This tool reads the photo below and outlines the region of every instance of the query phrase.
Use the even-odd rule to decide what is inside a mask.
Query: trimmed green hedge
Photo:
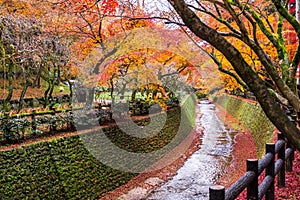
[[[63,138],[49,142],[45,142],[11,150],[0,153],[0,158],[1,162],[0,169],[0,199],[95,199],[104,193],[114,189],[130,180],[137,174],[121,172],[108,167],[97,161],[85,148],[78,135],[66,138]]]
[[[122,172],[107,166],[98,161],[87,149],[82,139],[83,135],[71,136],[21,147],[7,151],[0,152],[0,199],[96,199],[106,193],[115,189],[124,184],[137,175],[137,173]],[[124,133],[116,126],[104,129],[104,133],[110,138],[113,143],[126,150],[136,152],[145,152],[154,151],[168,144],[180,129],[189,134],[192,128],[190,117],[186,117],[186,113],[187,109],[176,108],[168,112],[166,123],[161,131],[146,139],[138,139]],[[142,124],[149,123],[149,118],[135,123]],[[186,119],[181,127],[178,126],[182,121],[182,117]],[[161,120],[159,115],[151,120]],[[96,132],[87,134],[98,134]]]
[[[269,120],[261,108],[259,104],[255,104],[244,101],[241,99],[239,99],[225,95],[223,95],[214,99],[214,100],[242,123],[245,128],[251,132],[254,138],[256,144],[257,150],[257,155],[259,158],[263,156],[265,152],[265,144],[272,141],[273,136],[274,126]],[[240,127],[233,127],[238,129]]]

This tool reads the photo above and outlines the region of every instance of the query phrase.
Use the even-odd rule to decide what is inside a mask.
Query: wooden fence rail
[[[266,144],[266,153],[264,157],[259,160],[255,159],[248,159],[246,165],[247,163],[247,171],[234,183],[230,187],[225,190],[225,187],[219,185],[213,186],[209,188],[209,200],[232,200],[238,197],[243,190],[247,188],[247,200],[254,200],[261,199],[265,196],[265,200],[271,200],[275,199],[274,194],[275,193],[274,184],[275,177],[277,176],[278,187],[285,187],[285,171],[292,171],[292,165],[294,157],[294,151],[292,147],[287,142],[287,141],[280,132],[278,135],[278,140],[275,144],[271,143]],[[265,172],[265,176],[262,182],[258,185],[258,178],[264,170]]]

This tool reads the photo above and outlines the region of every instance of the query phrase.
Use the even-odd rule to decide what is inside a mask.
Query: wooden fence
[[[285,187],[285,171],[292,171],[292,166],[294,158],[294,151],[291,145],[287,141],[280,132],[278,135],[278,140],[275,144],[271,143],[266,144],[266,153],[264,157],[259,160],[255,159],[248,159],[246,165],[247,163],[247,171],[234,183],[230,187],[225,190],[224,186],[217,185],[209,188],[209,200],[232,200],[238,197],[243,190],[247,188],[247,200],[254,200],[261,199],[265,196],[265,200],[274,200],[274,182],[276,175],[278,180],[278,187]],[[265,176],[262,182],[258,185],[258,178],[264,170],[265,172]]]

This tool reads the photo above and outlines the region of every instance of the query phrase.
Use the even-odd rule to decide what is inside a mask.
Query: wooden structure
[[[271,143],[266,144],[266,153],[264,157],[259,160],[255,159],[247,159],[247,171],[234,183],[230,187],[226,189],[222,186],[213,186],[209,188],[209,200],[232,200],[238,197],[241,192],[245,189],[247,189],[247,200],[256,200],[261,199],[265,196],[265,200],[274,200],[274,182],[276,175],[278,180],[278,187],[285,187],[285,171],[292,171],[292,165],[294,158],[294,151],[292,147],[283,136],[280,132],[278,135],[278,140],[275,144]],[[258,185],[258,177],[263,173],[261,172],[265,171],[265,176],[262,182]]]

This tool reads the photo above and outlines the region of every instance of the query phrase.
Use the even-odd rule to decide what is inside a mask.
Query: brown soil
[[[195,151],[199,149],[199,145],[201,144],[201,139],[203,132],[192,131],[189,135],[183,142],[165,157],[166,161],[168,160],[168,155],[172,158],[172,154],[181,154],[181,156],[175,160],[172,164],[162,168],[162,169],[140,174],[138,176],[131,180],[126,184],[120,187],[115,190],[108,193],[101,197],[102,200],[108,200],[115,199],[125,193],[134,188],[139,186],[150,190],[154,189],[154,187],[144,183],[148,178],[155,177],[159,178],[165,181],[169,180],[169,179],[175,175],[177,171],[184,163]],[[0,151],[4,151],[19,147],[28,145],[39,142],[46,141],[50,141],[57,138],[66,137],[74,135],[81,134],[88,132],[92,130],[95,130],[109,126],[116,125],[112,122],[99,127],[99,126],[95,127],[82,131],[67,132],[59,133],[54,135],[48,134],[43,136],[30,139],[20,143],[7,146],[0,147]],[[137,120],[147,117],[145,116],[134,116],[132,120]],[[159,162],[164,162],[164,159]],[[155,186],[158,187],[158,185]]]
[[[25,98],[34,98],[43,97],[44,91],[46,90],[42,87],[40,88],[36,88],[28,87],[27,92],[26,90]],[[8,85],[8,81],[6,80],[0,79],[0,99],[5,99],[8,93],[8,88],[7,90]],[[13,93],[12,99],[17,100],[18,100],[20,96],[22,91],[22,87],[19,83],[25,81],[20,80],[19,81],[15,81]],[[68,94],[67,92],[62,92],[54,91],[53,94],[53,96]]]
[[[243,131],[236,134],[235,138],[235,142],[232,154],[233,159],[231,164],[227,170],[225,175],[219,179],[218,184],[225,186],[227,188],[246,172],[246,159],[256,158],[256,149],[255,144],[253,138],[249,132],[233,117],[228,114],[225,110],[218,106],[218,108],[221,112],[217,113],[222,117],[226,119],[226,123],[231,124],[238,124]],[[300,156],[299,151],[295,151],[295,158],[293,164],[293,172],[286,172],[286,186],[281,188],[277,188],[277,181],[275,181],[275,199],[282,200],[296,200],[300,199]],[[238,200],[242,200],[246,199],[246,189],[235,199]],[[274,132],[274,143],[276,140],[276,129]],[[259,177],[259,181],[261,182],[264,176],[263,175]]]
[[[160,185],[151,186],[144,183],[146,179],[153,177],[157,177],[165,181],[169,180],[171,178],[176,175],[177,171],[184,163],[195,151],[199,149],[199,144],[201,144],[201,138],[203,134],[202,132],[200,133],[195,133],[193,142],[186,151],[184,155],[179,158],[170,165],[160,170],[155,171],[148,173],[142,173],[135,178],[128,182],[128,183],[113,191],[108,193],[100,199],[103,200],[108,200],[115,199],[126,193],[132,189],[137,187],[141,187],[146,189],[150,191],[160,186]],[[218,184],[223,185],[227,187],[231,185],[235,181],[245,172],[245,160],[249,158],[253,158],[256,154],[256,150],[254,140],[249,132],[241,132],[235,135],[235,141],[233,153],[233,159],[232,163],[228,168],[225,175],[219,179]],[[221,119],[225,119],[226,125],[230,128],[229,124],[238,123],[241,127],[241,124],[233,117],[228,114],[225,110],[218,106],[218,114]],[[247,147],[247,149],[244,148]]]

